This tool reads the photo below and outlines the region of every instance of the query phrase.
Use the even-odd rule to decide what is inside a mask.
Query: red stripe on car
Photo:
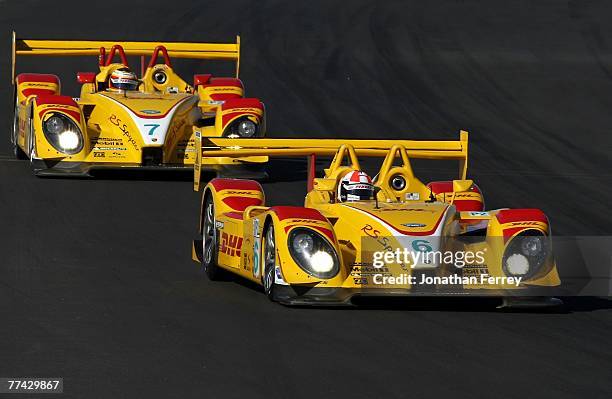
[[[534,221],[548,223],[548,221],[544,213],[539,209],[512,209],[508,210],[503,210],[499,211],[496,215],[497,220],[502,224],[518,221]]]
[[[17,83],[20,84],[26,82],[37,82],[52,83],[59,84],[59,79],[56,75],[48,74],[25,73],[21,73],[16,77]]]
[[[242,190],[263,191],[261,185],[257,182],[252,180],[232,179],[215,178],[208,183],[210,184],[218,191],[229,189]]]
[[[309,219],[313,220],[328,221],[318,210],[310,208],[299,207],[289,206],[274,206],[269,209],[274,212],[281,221],[287,219]]]
[[[224,203],[233,209],[237,211],[244,211],[247,207],[252,206],[258,206],[262,205],[262,200],[258,198],[232,196],[230,197],[226,197],[222,199],[223,204]]]

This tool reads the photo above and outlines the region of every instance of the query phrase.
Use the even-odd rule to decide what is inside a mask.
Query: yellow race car
[[[556,304],[552,299],[540,300],[533,297],[548,296],[560,281],[552,252],[549,221],[539,209],[500,209],[485,211],[482,191],[467,176],[468,132],[461,132],[460,141],[422,141],[273,139],[229,141],[225,139],[212,139],[213,146],[197,152],[200,159],[217,156],[240,157],[267,154],[271,156],[334,156],[323,177],[315,178],[314,162],[310,163],[307,195],[303,207],[266,205],[262,187],[254,180],[214,179],[206,185],[203,192],[199,227],[202,239],[193,242],[193,258],[201,262],[206,274],[213,280],[223,271],[228,271],[260,284],[271,299],[286,304],[349,304],[354,296],[423,295],[494,295],[506,298],[507,305]],[[425,183],[414,175],[412,159],[447,159],[460,161],[459,179]],[[361,170],[359,157],[385,157],[375,178],[371,179]],[[198,159],[193,187],[199,191]],[[202,145],[196,138],[196,149]]]
[[[12,68],[15,107],[12,141],[16,158],[30,159],[36,175],[88,175],[93,169],[114,168],[191,168],[195,160],[194,139],[196,134],[202,137],[253,138],[265,135],[265,116],[263,103],[256,98],[244,98],[244,87],[239,78],[240,41],[231,44],[73,41],[35,40],[18,39],[13,32]],[[81,86],[80,96],[76,98],[62,94],[59,77],[51,74],[27,73],[15,74],[17,56],[83,56],[98,55],[98,72],[77,72],[76,78]],[[189,84],[172,69],[174,58],[230,60],[236,63],[236,77],[214,77],[209,74],[196,74]],[[268,161],[266,155],[238,158],[216,157],[207,158],[202,167],[230,174],[252,171],[257,177],[259,166]],[[140,56],[140,78],[130,67],[127,59],[131,56]],[[147,63],[144,56],[150,57]]]

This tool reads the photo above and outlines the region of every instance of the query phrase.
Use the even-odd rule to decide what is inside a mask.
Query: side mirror
[[[375,205],[375,209],[379,209],[378,200],[378,193],[383,189],[379,186],[374,186],[374,195]]]
[[[78,72],[77,75],[77,80],[79,84],[94,83],[96,75],[95,73],[91,72]]]
[[[455,193],[458,192],[462,192],[467,191],[471,188],[473,184],[473,180],[469,179],[465,180],[453,180],[453,190]]]

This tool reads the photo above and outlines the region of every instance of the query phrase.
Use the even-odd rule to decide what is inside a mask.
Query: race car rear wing
[[[200,133],[196,132],[195,144],[196,158],[194,165],[194,191],[199,191],[202,161],[202,157],[228,157],[235,158],[251,156],[288,157],[308,156],[312,164],[309,168],[309,174],[314,166],[314,156],[334,156],[341,146],[346,145],[352,146],[357,156],[374,157],[385,157],[391,148],[396,145],[403,146],[410,158],[421,159],[459,160],[459,174],[461,179],[466,179],[468,159],[468,132],[462,130],[458,141],[385,140],[324,139],[270,139],[264,138],[256,139],[217,138],[201,137]]]
[[[236,37],[236,43],[203,43],[171,42],[137,42],[115,41],[90,41],[68,40],[39,40],[18,38],[15,32],[12,32],[12,73],[11,80],[14,84],[16,62],[17,56],[80,56],[99,55],[102,48],[104,52],[110,51],[114,45],[118,44],[122,46],[127,56],[150,56],[158,46],[164,46],[170,58],[210,59],[236,61],[236,78],[239,73],[240,49],[240,36]]]

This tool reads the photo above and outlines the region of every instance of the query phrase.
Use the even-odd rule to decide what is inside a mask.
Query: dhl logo
[[[223,194],[232,195],[236,195],[251,196],[255,195],[255,196],[259,195],[260,192],[258,191],[252,190],[254,191],[244,191],[226,190],[220,190],[223,191]]]
[[[251,113],[259,116],[263,115],[263,110],[259,108],[229,108],[231,109],[224,110],[221,115],[225,115],[235,113]]]
[[[235,86],[217,86],[213,87],[208,87],[204,89],[211,91],[212,92],[223,92],[225,93],[232,92],[236,94],[242,94],[243,90],[239,87]]]
[[[474,199],[479,200],[481,199],[481,195],[478,193],[473,193],[464,192],[460,193],[456,193],[455,195],[455,199]]]
[[[305,224],[322,225],[326,225],[326,222],[317,220],[305,219],[289,219],[284,222],[289,225],[289,224],[293,225],[294,224]]]
[[[542,222],[536,221],[517,221],[513,222],[510,222],[503,225],[504,228],[525,227],[534,227],[545,228],[546,224]]]
[[[74,111],[79,111],[79,108],[71,105],[57,104],[44,104],[39,107],[42,111],[49,109],[60,109]]]
[[[515,235],[526,229],[531,229],[538,230],[544,233],[545,235],[548,230],[548,227],[546,223],[541,222],[537,221],[517,221],[515,222],[510,222],[506,223],[501,226],[503,231],[504,231],[504,235],[511,233]]]
[[[241,253],[241,249],[243,238],[241,237],[230,234],[223,232],[221,238],[221,245],[220,252],[230,256],[235,256],[240,257]]]
[[[57,87],[57,84],[53,83],[37,82],[24,82],[19,85],[19,88],[27,88],[34,87],[47,88],[53,90]]]

